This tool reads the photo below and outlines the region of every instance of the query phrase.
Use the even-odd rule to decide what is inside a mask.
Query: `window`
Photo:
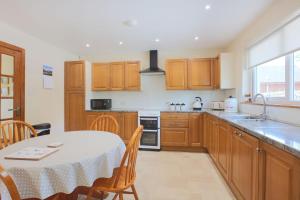
[[[275,59],[260,65],[254,68],[254,85],[253,89],[254,89],[253,93],[260,93],[264,94],[268,101],[280,101],[291,102],[300,101],[300,50],[293,53]]]

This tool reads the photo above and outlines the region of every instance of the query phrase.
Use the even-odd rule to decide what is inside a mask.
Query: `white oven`
[[[138,112],[138,124],[143,126],[144,127],[140,143],[140,149],[159,150],[160,150],[160,111],[143,110]]]

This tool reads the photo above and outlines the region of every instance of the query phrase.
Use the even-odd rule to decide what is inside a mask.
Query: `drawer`
[[[161,116],[161,127],[172,128],[188,128],[189,126],[189,117],[188,113],[163,113]]]
[[[183,147],[188,146],[188,129],[186,128],[161,128],[161,145],[164,146],[179,146]]]

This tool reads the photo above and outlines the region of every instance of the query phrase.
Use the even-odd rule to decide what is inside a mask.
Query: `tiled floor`
[[[140,151],[137,163],[137,173],[136,188],[141,200],[232,200],[234,197],[228,188],[221,176],[216,170],[207,154],[201,153],[166,152],[162,151],[158,152]],[[126,195],[125,200],[129,200],[134,199],[131,195]]]

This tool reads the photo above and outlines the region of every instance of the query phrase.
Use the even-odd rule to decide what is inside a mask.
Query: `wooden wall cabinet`
[[[140,62],[126,62],[125,65],[125,90],[140,90],[141,85],[140,82]]]
[[[193,90],[194,89],[213,89],[213,68],[214,66],[213,59],[207,58],[203,58],[205,59],[193,59],[189,60],[188,69],[188,88]]]
[[[216,58],[214,60],[214,81],[213,85],[215,89],[231,89],[235,88],[235,68],[234,57],[232,53],[220,53],[220,55]]]
[[[65,125],[65,131],[83,130],[85,126],[85,88],[85,65],[84,61],[72,61],[68,62],[65,62],[65,67],[64,74],[65,78],[64,91],[64,109],[65,117],[64,121]]]
[[[92,90],[97,91],[106,90],[110,90],[110,67],[108,63],[93,63],[92,66]]]
[[[186,59],[174,59],[170,60],[167,60],[166,63],[166,89],[169,90],[183,90],[187,89],[187,74],[188,60]]]
[[[253,200],[258,199],[258,185],[259,181],[258,172],[259,171],[258,164],[259,159],[258,158],[258,154],[257,149],[259,146],[259,141],[257,138],[253,137],[248,134],[241,131],[237,129],[233,128],[231,136],[232,143],[231,150],[231,157],[229,181],[231,187],[238,198],[238,199]]]
[[[260,154],[263,158],[260,164],[262,170],[261,171],[263,176],[260,183],[261,193],[260,191],[261,199],[268,200],[300,200],[300,160],[292,155],[262,141],[261,147]]]
[[[131,62],[123,62],[101,63],[92,63],[92,91],[110,91],[133,90],[140,90],[140,62],[135,61]]]

